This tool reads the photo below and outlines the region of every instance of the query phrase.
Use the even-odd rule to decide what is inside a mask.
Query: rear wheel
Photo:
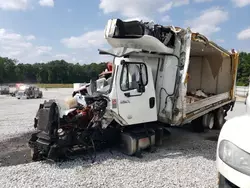
[[[202,124],[204,128],[213,129],[214,127],[214,114],[212,113],[207,113],[209,114],[205,114],[202,118]]]
[[[215,128],[220,130],[223,126],[225,121],[225,115],[224,110],[221,106],[221,108],[217,109],[214,114],[215,114]]]

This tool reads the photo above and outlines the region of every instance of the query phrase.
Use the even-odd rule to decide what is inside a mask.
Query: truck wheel
[[[209,129],[213,129],[214,127],[214,114],[212,113],[211,112],[208,116],[207,120],[208,126]]]
[[[202,123],[203,127],[211,129],[215,128],[214,127],[214,114],[213,113],[210,113],[203,115],[202,119]]]
[[[202,121],[202,117],[200,117],[198,118],[194,120],[193,120],[191,124],[192,124],[193,131],[197,133],[205,132],[204,131],[204,127]]]
[[[215,128],[220,130],[223,126],[224,125],[224,121],[225,115],[224,110],[221,106],[221,108],[217,109],[214,114],[215,114]]]

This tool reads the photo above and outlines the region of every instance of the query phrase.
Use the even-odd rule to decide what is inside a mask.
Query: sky
[[[153,21],[158,24],[165,25],[172,25],[185,28],[190,27],[193,32],[199,32],[226,49],[235,49],[238,51],[243,51],[250,52],[250,0],[0,0],[0,56],[16,59],[21,63],[26,63],[45,62],[58,59],[63,59],[72,63],[88,64],[92,62],[99,62],[109,60],[108,56],[99,55],[98,49],[109,49],[110,47],[104,38],[104,29],[108,20],[112,18],[119,18],[123,20],[130,20],[137,19],[145,21]]]

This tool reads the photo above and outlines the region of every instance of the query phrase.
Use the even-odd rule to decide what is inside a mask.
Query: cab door
[[[157,120],[157,115],[156,100],[155,91],[152,72],[151,68],[143,62],[127,62],[123,60],[119,66],[117,80],[117,90],[118,108],[118,112],[121,117],[126,121],[128,125],[137,124],[155,121]]]

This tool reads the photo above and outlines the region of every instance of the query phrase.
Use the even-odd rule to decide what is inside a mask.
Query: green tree
[[[242,52],[239,55],[239,62],[237,76],[237,85],[242,86],[247,86],[249,84],[250,68],[250,53]]]

